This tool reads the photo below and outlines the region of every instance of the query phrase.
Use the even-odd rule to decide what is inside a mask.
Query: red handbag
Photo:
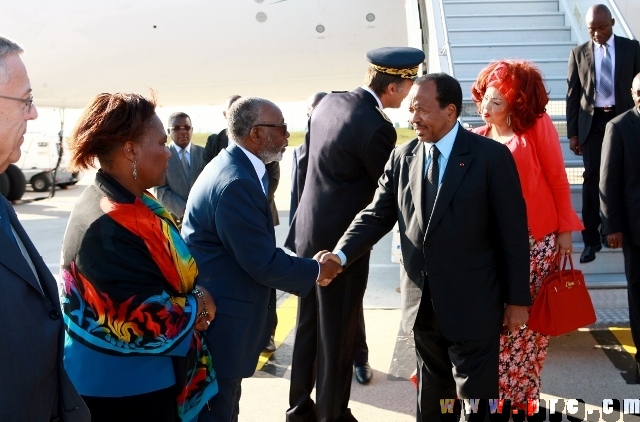
[[[527,325],[532,330],[547,335],[558,336],[596,322],[596,316],[591,299],[586,287],[582,271],[574,269],[571,255],[565,255],[562,267],[560,269],[560,254],[557,254],[557,269],[545,278],[538,295],[533,304]],[[567,260],[570,264],[570,269],[566,269]]]

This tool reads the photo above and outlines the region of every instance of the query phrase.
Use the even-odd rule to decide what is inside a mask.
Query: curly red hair
[[[545,113],[549,97],[543,82],[542,76],[538,68],[534,63],[523,60],[500,60],[491,63],[481,70],[471,89],[472,99],[480,111],[482,100],[488,87],[495,87],[507,101],[510,112],[511,126],[515,134],[521,134],[533,125],[536,119]]]

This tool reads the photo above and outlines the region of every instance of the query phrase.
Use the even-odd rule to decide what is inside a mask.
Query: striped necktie
[[[440,153],[439,149],[433,144],[430,149],[431,160],[427,172],[425,182],[426,183],[425,206],[424,211],[427,224],[430,220],[437,196],[439,185],[439,165],[438,160]]]
[[[599,87],[599,92],[603,98],[608,98],[613,92],[613,85],[612,64],[611,57],[607,48],[606,44],[602,44],[603,52],[603,56],[601,62],[601,71]]]
[[[189,185],[190,182],[190,165],[187,159],[186,155],[186,151],[187,150],[183,149],[180,151],[181,157],[181,162],[186,180]]]

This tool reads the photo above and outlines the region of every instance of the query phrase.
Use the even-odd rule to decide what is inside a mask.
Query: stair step
[[[525,27],[556,27],[565,25],[565,17],[563,12],[545,12],[541,13],[528,13],[484,14],[480,15],[472,14],[447,15],[446,17],[448,30],[455,29],[462,29],[472,27],[503,28],[516,26]],[[570,53],[567,52],[567,58]]]
[[[478,60],[457,60],[460,58],[452,55],[454,74],[456,78],[476,78],[482,68],[483,68],[490,62],[486,59]],[[538,66],[543,76],[543,77],[562,76],[566,78],[567,68],[567,58],[538,58],[535,62]],[[565,92],[561,95],[555,96],[559,100],[564,100],[566,97],[566,85],[565,88]]]
[[[566,76],[564,77],[556,77],[546,78],[544,82],[548,92],[554,93],[560,93],[558,92],[566,93]],[[459,82],[463,93],[467,93],[470,98],[471,86],[475,82],[476,78],[463,78],[457,77]]]
[[[574,242],[573,247],[572,258],[576,269],[580,269],[585,274],[607,274],[624,273],[624,259],[621,249],[612,249],[603,247],[601,251],[597,252],[595,260],[589,263],[579,263],[580,256],[584,248],[584,242]]]
[[[493,13],[498,9],[501,13],[518,12],[558,12],[558,0],[539,0],[511,1],[507,2],[492,0],[494,1],[447,1],[443,2],[445,14],[453,14],[476,13],[480,14]]]
[[[551,27],[549,28],[501,28],[457,29],[449,31],[449,40],[451,43],[470,42],[476,42],[480,40],[487,43],[500,42],[508,39],[513,42],[526,42],[535,39],[541,42],[550,41],[560,41],[571,42],[571,31],[569,27]],[[566,72],[566,59],[565,61],[565,74]]]
[[[485,60],[487,63],[493,60],[509,58],[517,58],[529,60],[534,62],[539,58],[546,58],[553,57],[558,59],[568,57],[571,50],[575,46],[575,42],[566,41],[564,42],[542,42],[536,43],[514,42],[505,43],[479,44],[475,43],[469,44],[451,44],[450,48],[452,61],[455,63],[456,59],[477,60]],[[564,95],[566,93],[566,73],[562,75],[565,77]]]
[[[584,274],[586,284],[588,289],[592,290],[605,289],[627,289],[627,282],[626,277],[624,273],[601,273],[597,274]]]

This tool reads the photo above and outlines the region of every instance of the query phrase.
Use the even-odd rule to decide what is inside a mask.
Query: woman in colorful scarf
[[[61,276],[64,286],[62,299],[66,332],[64,364],[71,379],[91,411],[93,421],[188,421],[194,419],[202,407],[218,390],[206,338],[197,330],[206,330],[215,313],[215,305],[207,290],[195,285],[197,268],[170,215],[146,189],[164,183],[170,153],[165,145],[167,138],[162,124],[155,112],[155,101],[135,94],[100,94],[93,99],[76,126],[70,141],[72,155],[70,167],[78,171],[100,164],[94,183],[86,188],[72,211],[63,241]]]

